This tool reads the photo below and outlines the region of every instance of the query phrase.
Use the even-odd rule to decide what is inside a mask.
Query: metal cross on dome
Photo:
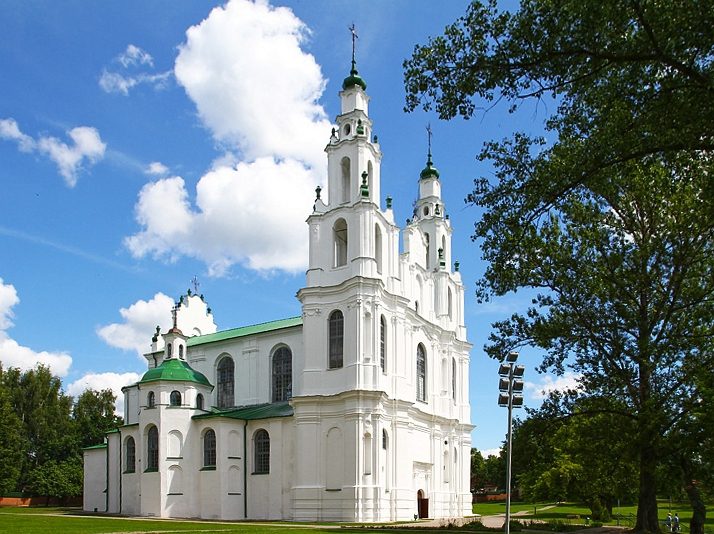
[[[426,129],[428,136],[428,153],[430,157],[431,155],[431,148],[432,130],[430,124],[431,123],[428,123]]]
[[[356,28],[354,23],[352,23],[352,25],[348,28],[350,31],[352,35],[352,63],[354,69],[355,63],[355,50],[356,40],[358,36],[356,32]]]
[[[193,285],[194,290],[194,294],[198,294],[200,285],[199,281],[196,275],[195,274],[191,280],[191,284]]]
[[[173,328],[177,328],[177,314],[179,307],[179,303],[177,303],[171,308],[173,323]]]

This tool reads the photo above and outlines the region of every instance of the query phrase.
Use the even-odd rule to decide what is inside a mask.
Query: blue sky
[[[382,192],[393,197],[397,222],[409,216],[426,152],[426,124],[432,123],[434,164],[440,169],[444,198],[455,230],[453,249],[467,287],[466,320],[469,340],[473,343],[470,381],[474,446],[485,452],[499,447],[506,432],[506,411],[497,407],[497,366],[482,350],[492,322],[524,308],[529,299],[519,293],[481,306],[474,299],[475,282],[484,270],[478,246],[469,239],[478,210],[463,203],[475,177],[492,174],[488,165],[474,158],[485,140],[505,138],[516,129],[537,133],[550,110],[545,105],[525,107],[510,116],[504,104],[471,119],[444,122],[422,110],[405,115],[402,64],[414,48],[465,12],[466,1],[294,1],[270,4],[238,0],[224,4],[204,2],[11,2],[0,8],[4,38],[0,43],[0,313],[0,362],[26,368],[40,361],[48,363],[73,395],[88,387],[120,387],[146,369],[139,352],[146,346],[156,324],[169,324],[168,308],[197,275],[220,330],[300,314],[295,294],[304,282],[306,224],[316,185],[323,184],[326,164],[323,151],[339,104],[337,93],[349,69],[351,42],[347,27],[354,22],[358,30],[357,62],[371,97],[370,114],[383,151]],[[537,406],[540,388],[559,386],[563,379],[535,374],[536,351],[521,357],[528,366],[526,405]]]

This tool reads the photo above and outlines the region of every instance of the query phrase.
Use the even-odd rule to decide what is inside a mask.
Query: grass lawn
[[[545,503],[532,504],[517,502],[511,505],[512,513],[524,511],[529,513],[517,516],[521,520],[536,520],[548,522],[560,522],[573,524],[584,523],[586,517],[591,517],[591,510],[586,506],[574,503],[561,503],[556,505]],[[621,526],[630,527],[634,526],[637,509],[637,505],[627,505],[613,508],[613,519],[605,524],[612,525],[617,525],[617,516],[619,513]],[[671,513],[679,513],[681,530],[684,534],[689,531],[689,521],[692,515],[691,508],[688,503],[671,503]],[[496,503],[480,503],[472,505],[475,513],[486,516],[487,515],[505,514],[505,502]],[[658,515],[662,525],[662,530],[665,531],[664,521],[670,509],[669,501],[660,500],[658,504]],[[714,515],[712,511],[714,503],[706,505],[709,512],[705,524],[705,531],[714,534]],[[534,506],[537,508],[534,514]],[[547,506],[551,508],[541,509]]]

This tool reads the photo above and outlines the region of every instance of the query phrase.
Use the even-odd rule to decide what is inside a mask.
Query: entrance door
[[[418,515],[419,519],[426,518],[429,516],[428,509],[428,505],[429,499],[424,497],[424,493],[422,490],[418,490],[417,495],[417,505]]]

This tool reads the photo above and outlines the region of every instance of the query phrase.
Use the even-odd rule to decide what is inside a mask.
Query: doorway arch
[[[428,505],[429,500],[425,496],[424,490],[419,489],[417,493],[417,504],[418,518],[420,519],[429,518]]]

